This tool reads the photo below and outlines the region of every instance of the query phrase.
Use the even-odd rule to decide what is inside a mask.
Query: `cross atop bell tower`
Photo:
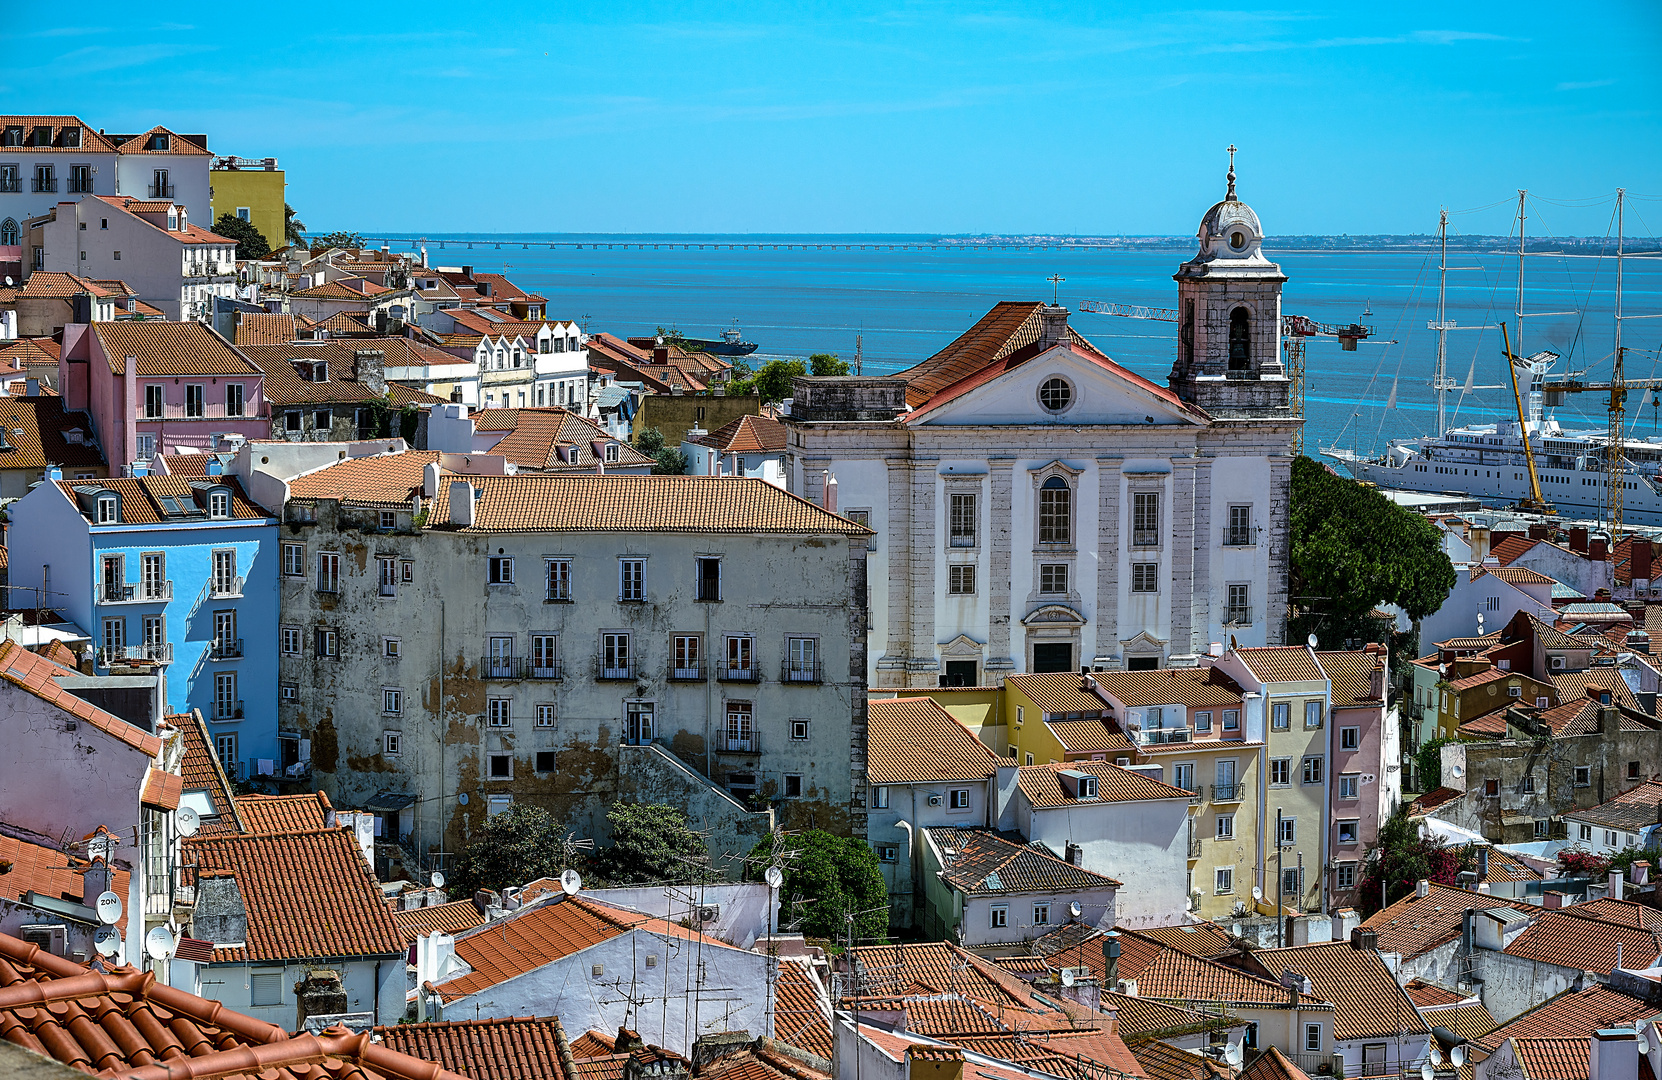
[[[1235,186],[1236,176],[1234,165],[1234,158],[1237,149],[1233,143],[1226,148],[1229,155],[1229,169],[1227,175],[1227,187],[1226,202],[1237,202]]]

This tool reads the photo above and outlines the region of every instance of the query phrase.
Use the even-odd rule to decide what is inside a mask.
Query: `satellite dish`
[[[189,806],[181,806],[175,812],[175,823],[180,835],[188,837],[196,834],[200,828],[201,823],[199,813]]]
[[[1466,1046],[1462,1044],[1451,1048],[1449,1052],[1449,1058],[1450,1062],[1454,1067],[1458,1068],[1464,1065],[1466,1058]]]
[[[1464,769],[1462,765],[1457,764],[1451,767],[1451,774],[1456,778],[1462,777],[1464,773]]]
[[[445,877],[441,871],[434,871],[431,875],[430,879],[431,887],[436,888],[444,888],[446,881]]]
[[[1443,1063],[1442,1051],[1434,1038],[1428,1046],[1428,1057],[1434,1066],[1441,1066]]]
[[[98,953],[104,956],[113,956],[119,951],[121,943],[119,932],[112,926],[101,926],[95,934],[94,941],[95,947]]]
[[[1239,1067],[1242,1063],[1244,1056],[1244,1052],[1241,1044],[1232,1042],[1227,1044],[1224,1053],[1224,1061],[1232,1067]]]
[[[561,873],[559,881],[563,892],[568,896],[574,895],[580,890],[582,883],[581,875],[576,871],[571,869],[567,869]]]
[[[172,954],[176,944],[172,932],[165,926],[157,926],[146,935],[145,942],[146,953],[153,959],[158,960],[168,959]]]
[[[100,921],[107,925],[116,923],[122,918],[123,904],[119,895],[112,891],[105,891],[99,895],[95,902],[95,907]]]
[[[1317,635],[1310,633],[1307,638],[1307,643],[1311,649],[1317,648],[1318,640]]]
[[[1069,907],[1070,915],[1075,918],[1079,918],[1082,913],[1082,905],[1077,901],[1072,901]]]
[[[1650,1049],[1650,1043],[1648,1037],[1641,1030],[1637,1035],[1636,1043],[1638,1051],[1641,1055],[1645,1055],[1649,1053]]]
[[[784,879],[782,871],[778,866],[771,865],[766,868],[764,875],[764,880],[770,889],[777,889],[781,887]]]
[[[1061,981],[1063,986],[1071,987],[1075,984],[1076,978],[1074,971],[1070,968],[1063,968],[1061,971]]]
[[[1434,1080],[1435,1076],[1435,1069],[1429,1059],[1422,1062],[1420,1070],[1421,1080]]]
[[[1262,900],[1263,896],[1263,891],[1261,887],[1254,885],[1251,891],[1252,898],[1256,901]]]
[[[459,805],[467,805],[469,801],[469,797],[466,792],[458,793],[457,800]]]

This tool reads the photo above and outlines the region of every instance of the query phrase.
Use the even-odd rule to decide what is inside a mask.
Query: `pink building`
[[[229,434],[251,439],[269,437],[270,425],[261,369],[236,348],[203,324],[192,322],[129,321],[68,324],[64,329],[59,388],[67,409],[88,411],[113,475],[123,466],[182,448],[213,449]]]
[[[1401,798],[1400,742],[1395,712],[1387,703],[1387,654],[1384,645],[1370,644],[1360,651],[1320,652],[1316,655],[1331,684],[1328,814],[1329,828],[1328,849],[1334,869],[1330,876],[1330,907],[1355,907],[1362,862],[1376,843],[1381,820],[1394,811]]]

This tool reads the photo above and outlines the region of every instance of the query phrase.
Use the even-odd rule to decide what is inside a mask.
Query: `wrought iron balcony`
[[[1244,796],[1244,785],[1238,784],[1213,784],[1212,789],[1212,801],[1217,802],[1240,802]]]
[[[755,665],[741,666],[735,666],[728,664],[719,668],[717,673],[719,681],[738,682],[759,682],[759,670]]]
[[[210,660],[240,659],[243,655],[243,639],[215,638],[210,645]]]
[[[244,718],[244,709],[242,700],[216,700],[214,704],[214,718],[222,720],[239,719]]]
[[[1166,727],[1160,728],[1145,729],[1136,733],[1138,742],[1142,745],[1163,745],[1181,743],[1187,743],[1193,741],[1193,734],[1191,729],[1187,727]]]
[[[1251,606],[1234,606],[1226,608],[1224,621],[1226,625],[1246,626],[1253,624],[1253,613]]]
[[[112,646],[102,646],[97,649],[97,664],[107,667],[116,664],[131,662],[168,663],[172,660],[172,643],[157,643],[146,645]]]
[[[231,598],[243,596],[245,577],[238,576],[233,578],[215,578],[210,581],[209,590],[209,595],[218,598]]]
[[[175,185],[169,184],[161,184],[153,183],[148,186],[148,198],[170,198],[174,197],[176,189]]]
[[[564,666],[561,661],[547,658],[541,659],[534,658],[529,662],[528,675],[531,679],[555,681],[564,680]]]
[[[56,177],[49,177],[43,178],[38,176],[33,180],[32,187],[33,192],[37,193],[56,192],[58,189],[58,183]]]
[[[718,747],[718,751],[727,753],[760,754],[759,739],[753,734],[744,738],[726,737]]]
[[[1225,526],[1223,540],[1223,546],[1230,547],[1252,547],[1257,545],[1257,541],[1259,529],[1255,526]]]
[[[626,681],[633,680],[635,676],[632,664],[626,661],[620,664],[608,665],[604,659],[596,659],[596,676],[597,680]]]
[[[79,180],[71,176],[67,181],[66,186],[67,193],[75,193],[90,194],[93,190],[93,182],[91,179]]]
[[[1187,858],[1199,858],[1201,854],[1201,837],[1191,831],[1188,837],[1187,846]]]
[[[23,189],[21,177],[15,176],[0,176],[0,193],[21,193]]]
[[[1159,530],[1133,530],[1132,537],[1132,547],[1159,547]]]
[[[526,658],[506,655],[489,655],[481,658],[479,669],[483,678],[498,680],[516,680],[525,678],[528,664]]]
[[[790,683],[819,683],[823,681],[823,666],[820,662],[787,660],[782,663],[781,677],[783,682]]]
[[[707,674],[706,668],[702,661],[694,660],[680,665],[672,664],[669,675],[670,681],[691,682],[700,682],[705,681]]]

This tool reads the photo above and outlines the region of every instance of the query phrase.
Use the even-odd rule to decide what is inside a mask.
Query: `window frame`
[[[1036,503],[1036,529],[1037,543],[1042,547],[1070,547],[1073,543],[1073,524],[1074,498],[1073,486],[1066,477],[1052,474],[1040,482]]]
[[[515,557],[499,554],[488,556],[487,573],[487,586],[507,586],[515,584]]]
[[[1360,728],[1356,726],[1346,726],[1340,728],[1340,750],[1355,751],[1360,748]]]
[[[1269,787],[1291,787],[1291,757],[1269,758]],[[1276,778],[1279,772],[1280,778]]]
[[[1318,699],[1309,699],[1304,702],[1304,730],[1318,730],[1323,728],[1325,720],[1324,711],[1324,703]]]
[[[971,810],[970,788],[956,788],[949,791],[948,796],[947,808],[949,812],[967,812]]]
[[[948,549],[975,549],[978,545],[978,495],[974,492],[947,492]]]
[[[645,567],[647,559],[643,556],[630,555],[618,557],[617,598],[618,603],[646,603]]]
[[[1214,895],[1233,895],[1233,885],[1234,865],[1225,867],[1214,867]]]
[[[572,561],[571,557],[551,556],[544,556],[544,566],[545,602],[572,602]]]
[[[954,563],[948,565],[948,595],[967,596],[975,595],[976,563]]]
[[[1342,846],[1357,846],[1360,842],[1360,823],[1358,819],[1343,819],[1335,821],[1335,832],[1336,844]]]
[[[998,904],[989,906],[989,929],[1008,929],[1008,904]]]
[[[1307,755],[1302,758],[1301,771],[1301,785],[1317,786],[1325,784],[1325,758],[1321,755]]]
[[[1139,561],[1131,563],[1131,594],[1154,595],[1159,594],[1159,561]]]
[[[1063,562],[1040,563],[1038,581],[1038,594],[1042,596],[1069,596],[1071,583],[1071,564]],[[1060,578],[1060,587],[1057,586]]]
[[[1162,525],[1162,492],[1158,490],[1133,491],[1130,512],[1130,547],[1147,549],[1161,547]]]

